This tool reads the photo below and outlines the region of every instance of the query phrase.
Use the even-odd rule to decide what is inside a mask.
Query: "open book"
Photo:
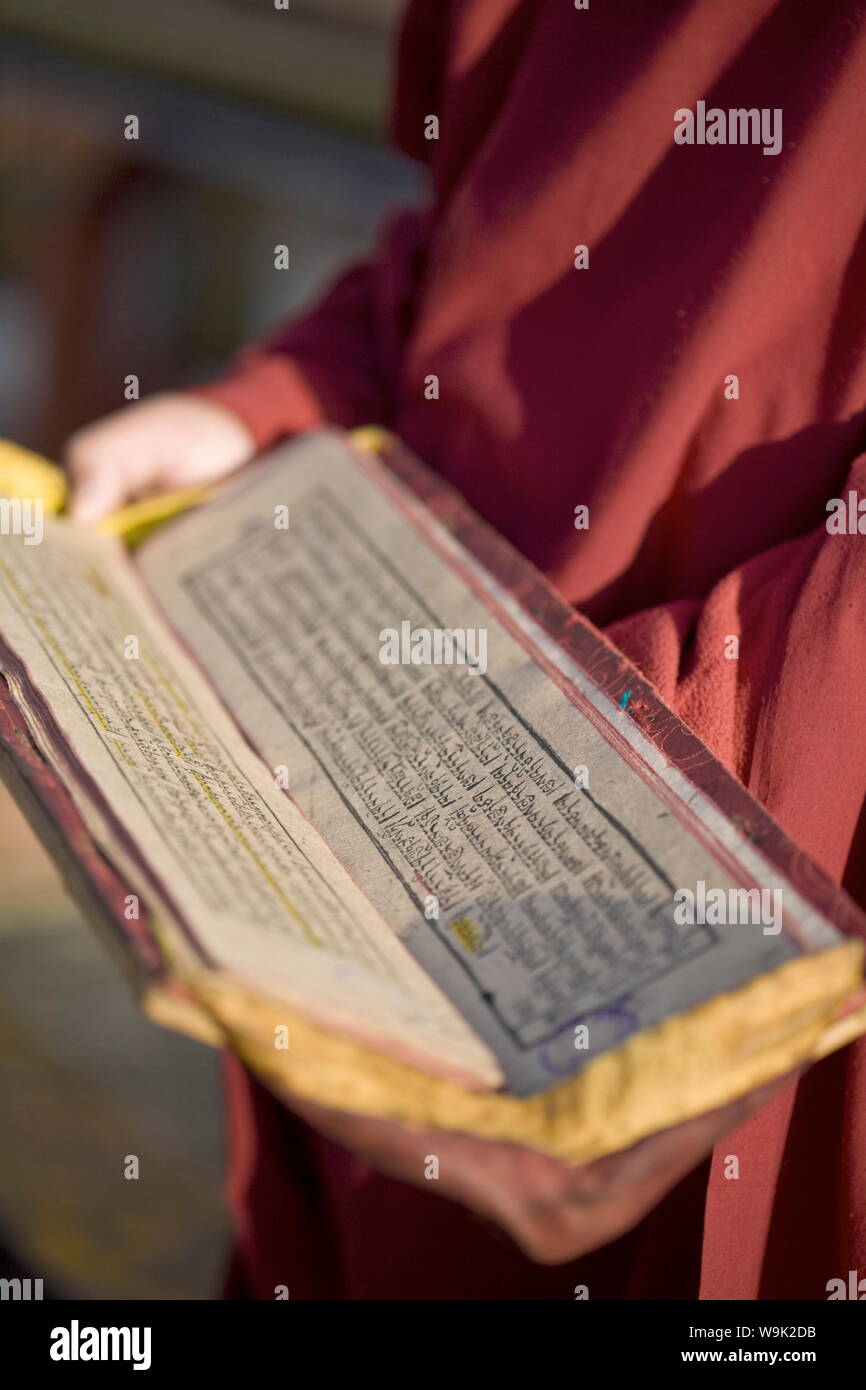
[[[47,518],[40,538],[7,524],[0,540],[0,732],[2,770],[87,915],[119,949],[152,1016],[208,1041],[233,1045],[265,1078],[321,1104],[528,1144],[573,1161],[586,1161],[698,1113],[821,1055],[866,1029],[862,960],[866,923],[854,903],[802,853],[611,645],[445,485],[391,439],[375,450],[329,430],[279,448],[196,508],[159,527],[132,551],[123,540]]]

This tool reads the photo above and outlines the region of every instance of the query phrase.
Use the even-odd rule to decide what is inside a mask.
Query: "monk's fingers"
[[[725,1106],[643,1139],[627,1150],[607,1156],[588,1165],[572,1169],[567,1184],[568,1197],[574,1201],[603,1200],[657,1175],[663,1179],[670,1171],[687,1172],[705,1157],[724,1135],[737,1128],[767,1103],[785,1082],[773,1081]]]
[[[573,1259],[618,1237],[639,1221],[670,1189],[710,1152],[717,1141],[765,1104],[783,1083],[774,1082],[720,1109],[643,1140],[630,1149],[586,1165],[567,1165],[549,1156],[515,1145],[493,1143],[462,1134],[443,1131],[416,1132],[382,1119],[359,1117],[293,1101],[293,1108],[315,1128],[364,1159],[380,1172],[447,1195],[502,1227],[530,1257],[541,1263],[557,1263]]]

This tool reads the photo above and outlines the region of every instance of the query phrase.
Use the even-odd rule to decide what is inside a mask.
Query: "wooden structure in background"
[[[263,104],[309,119],[369,134],[381,134],[385,109],[388,68],[388,38],[403,7],[403,0],[289,0],[290,9],[277,11],[270,0],[147,0],[146,4],[120,3],[116,0],[77,0],[71,5],[58,4],[56,0],[3,0],[3,22],[7,29],[91,58]]]

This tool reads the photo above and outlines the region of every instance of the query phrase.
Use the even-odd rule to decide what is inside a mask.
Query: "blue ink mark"
[[[624,711],[626,710],[632,693],[631,688],[624,693],[620,702],[620,708]]]
[[[566,1077],[581,1069],[593,1057],[618,1046],[640,1029],[641,1024],[630,996],[626,996],[616,1004],[587,1013],[574,1019],[538,1050],[537,1059],[542,1068],[550,1075]],[[589,1024],[591,1048],[587,1051],[575,1050],[574,1045],[574,1028],[582,1023]]]

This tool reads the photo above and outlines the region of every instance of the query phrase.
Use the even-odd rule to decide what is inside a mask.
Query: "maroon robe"
[[[392,218],[373,259],[349,272],[316,309],[246,352],[212,394],[245,418],[261,447],[322,421],[388,424],[609,634],[798,841],[861,901],[866,897],[866,536],[827,533],[827,502],[852,490],[866,498],[866,201],[866,29],[862,3],[803,0],[661,0],[575,8],[568,0],[414,0],[400,43],[395,125],[399,145],[430,168],[430,207]],[[826,1297],[826,1281],[866,1267],[866,1049],[859,1043],[820,1064],[746,1124],[629,1235],[573,1265],[540,1268],[522,1257],[498,1230],[438,1196],[382,1177],[297,1123],[231,1061],[232,1180],[239,1239],[237,1269],[250,1296],[270,1299],[281,1283],[297,1298],[569,1298],[585,1282],[592,1297]],[[781,110],[783,148],[773,155],[758,144],[676,144],[676,111],[706,107]],[[723,1179],[725,1153],[740,1156],[740,1180]],[[574,528],[575,505],[589,505],[589,529]],[[727,636],[740,637],[739,661],[725,658]],[[439,399],[424,388],[435,374]]]

